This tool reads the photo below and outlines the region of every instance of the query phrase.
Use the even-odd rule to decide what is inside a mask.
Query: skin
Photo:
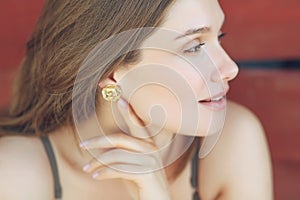
[[[124,97],[132,106],[137,114],[145,124],[150,124],[154,126],[161,126],[161,117],[162,113],[160,112],[149,117],[149,111],[156,105],[160,105],[164,110],[166,121],[163,129],[173,133],[192,136],[205,136],[208,129],[213,133],[220,131],[222,127],[217,123],[209,124],[213,115],[220,117],[224,114],[224,111],[216,112],[209,110],[197,102],[220,93],[225,93],[228,88],[228,82],[234,78],[238,72],[238,67],[226,53],[220,45],[218,36],[221,34],[221,27],[224,21],[224,15],[217,1],[200,1],[191,0],[187,1],[178,1],[170,11],[166,18],[165,23],[160,27],[164,30],[170,30],[170,32],[159,31],[155,33],[140,47],[147,50],[142,50],[143,60],[137,65],[121,68],[114,73],[113,80],[124,90],[129,92],[128,87],[133,88],[137,88],[145,77],[161,84],[149,84],[129,94],[125,92]],[[179,82],[176,84],[166,83],[155,79],[156,73],[146,69],[153,66],[153,63],[159,63],[161,69],[159,73],[163,74],[164,80],[171,76]],[[182,109],[190,115],[195,108],[198,112],[194,121],[187,125],[181,121]],[[199,33],[176,39],[180,35],[190,29],[197,29],[209,26],[209,31],[205,33]],[[189,90],[193,94],[189,96],[184,93],[179,93],[173,94],[169,91],[176,88],[181,88],[181,90]],[[213,65],[209,67],[203,64],[203,56],[212,60]],[[201,48],[192,53],[186,51],[191,50],[203,42],[204,44]],[[148,46],[167,50],[146,49]],[[127,78],[132,73],[138,74],[134,78]],[[197,129],[189,129],[189,127],[194,127],[198,125]],[[180,104],[186,104],[191,105],[184,107]],[[185,82],[189,87],[183,86]],[[143,67],[143,71],[138,69]]]
[[[187,29],[208,26],[211,30],[204,34],[196,34],[176,40],[166,41],[163,47],[179,55],[176,56],[156,50],[143,50],[142,62],[132,66],[123,66],[113,73],[112,78],[104,80],[98,84],[100,88],[109,83],[116,83],[121,86],[123,91],[127,91],[126,87],[135,87],[137,83],[135,79],[126,79],[132,72],[152,63],[159,63],[178,73],[191,90],[193,98],[186,100],[184,95],[179,94],[173,95],[160,85],[150,84],[137,90],[132,94],[125,93],[120,101],[114,104],[119,118],[118,123],[127,128],[129,134],[124,134],[124,130],[118,126],[111,110],[111,104],[100,99],[101,108],[97,111],[100,124],[106,135],[93,135],[97,129],[96,125],[92,120],[83,125],[81,130],[85,133],[85,140],[80,147],[74,137],[74,133],[70,127],[64,127],[50,134],[50,139],[54,149],[59,169],[60,177],[63,188],[63,199],[139,199],[144,200],[191,199],[192,190],[190,184],[190,160],[186,165],[183,171],[174,181],[170,181],[168,177],[181,160],[176,160],[171,165],[161,168],[164,159],[168,157],[169,153],[180,147],[186,138],[194,136],[200,137],[215,133],[221,134],[218,142],[208,156],[203,159],[199,160],[199,191],[201,198],[205,200],[218,199],[230,200],[241,199],[252,199],[265,200],[272,199],[272,179],[270,158],[262,126],[257,118],[247,109],[237,104],[227,101],[226,116],[224,124],[212,124],[210,127],[205,119],[214,115],[223,117],[224,111],[212,111],[197,102],[228,88],[228,82],[236,76],[238,70],[236,65],[223,50],[218,40],[218,36],[224,19],[223,13],[216,0],[178,0],[175,5],[170,11],[162,27],[169,29],[176,33],[184,33]],[[9,136],[0,139],[0,178],[0,199],[29,199],[36,200],[53,198],[53,183],[51,169],[42,145],[37,137]],[[181,107],[177,100],[178,97],[188,102],[193,100],[199,114],[194,122],[200,127],[193,131],[180,121]],[[203,50],[214,62],[214,66],[207,71],[202,71],[182,61],[180,55],[193,61]],[[141,137],[152,135],[153,129],[162,125],[161,120],[154,121],[158,116],[149,117],[149,109],[157,104],[164,108],[166,122],[155,137],[143,139]],[[159,149],[161,144],[173,137],[175,132],[180,139],[176,146],[170,145],[165,153],[161,155],[149,155],[145,153]],[[146,174],[131,174],[115,170],[110,167],[120,167],[137,171],[157,169]],[[199,52],[187,55],[184,51],[200,44],[205,43]],[[97,157],[110,166],[106,168],[101,162],[97,162],[87,151],[92,149],[98,152]],[[143,47],[155,43],[155,38],[160,37],[159,33],[154,33],[143,45]],[[124,153],[124,149],[130,152],[138,152],[142,159],[137,159],[131,154]],[[141,69],[140,77],[146,76]],[[174,85],[167,85],[170,89]],[[204,86],[213,86],[213,89]]]

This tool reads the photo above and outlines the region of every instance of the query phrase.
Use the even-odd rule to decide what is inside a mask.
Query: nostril
[[[231,80],[231,77],[227,76],[222,79],[228,81]]]
[[[239,70],[238,67],[235,62],[230,59],[231,63],[230,61],[227,65],[224,65],[220,70],[222,75],[222,79],[228,81],[229,81],[233,79],[237,76]]]
[[[220,70],[216,70],[212,73],[211,77],[211,81],[216,82],[218,82],[222,80],[225,81],[229,81],[233,79],[237,76],[238,72],[238,70],[227,71],[223,72],[225,71],[221,71],[225,69],[218,69]]]

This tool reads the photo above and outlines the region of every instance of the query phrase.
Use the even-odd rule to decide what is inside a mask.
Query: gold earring
[[[121,96],[121,88],[117,85],[111,84],[106,85],[103,89],[102,87],[102,97],[107,101],[111,102],[115,102],[119,100]]]

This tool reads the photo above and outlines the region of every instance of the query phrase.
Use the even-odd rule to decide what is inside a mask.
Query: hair
[[[68,125],[74,126],[74,120],[72,114],[72,92],[77,73],[88,55],[97,45],[111,36],[132,29],[147,27],[158,27],[162,24],[168,10],[174,2],[174,0],[66,0],[62,1],[58,0],[46,0],[40,16],[32,33],[26,45],[26,52],[22,62],[14,84],[12,96],[10,103],[6,112],[0,121],[0,132],[9,132],[21,134],[34,134],[38,136],[52,132],[63,126]],[[128,64],[135,62],[139,59],[139,52],[128,52],[118,57],[116,61],[108,66],[97,66],[103,78],[107,78],[112,71],[121,64]],[[139,46],[148,34],[139,38],[137,37],[127,41],[127,45]],[[81,88],[82,91],[93,89],[94,85],[84,84],[91,88]],[[85,100],[85,104],[89,104],[87,95],[78,98]],[[176,173],[182,170],[185,162],[180,162],[183,164],[177,169]],[[184,156],[183,160],[187,160],[189,156]],[[85,82],[91,81],[86,78]],[[82,95],[88,94],[83,91]],[[185,153],[191,152],[191,149]]]
[[[128,30],[146,27],[157,27],[161,24],[168,9],[175,0],[66,0],[62,1],[54,0],[47,0],[42,11],[34,30],[26,46],[26,52],[14,85],[12,96],[5,119],[1,119],[0,126],[3,129],[14,130],[25,133],[46,134],[66,124],[73,125],[72,112],[72,90],[77,73],[82,63],[90,52],[101,42],[113,35]],[[108,66],[98,66],[103,78],[113,71],[117,65],[133,62],[137,60],[139,55],[135,52],[128,52],[117,59],[115,63]],[[144,38],[133,42],[138,46]]]

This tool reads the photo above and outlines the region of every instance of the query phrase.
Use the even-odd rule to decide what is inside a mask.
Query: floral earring
[[[118,85],[114,84],[109,84],[102,88],[101,94],[102,92],[102,97],[107,101],[111,102],[115,102],[119,100],[121,96],[122,92],[121,93],[121,89]]]

